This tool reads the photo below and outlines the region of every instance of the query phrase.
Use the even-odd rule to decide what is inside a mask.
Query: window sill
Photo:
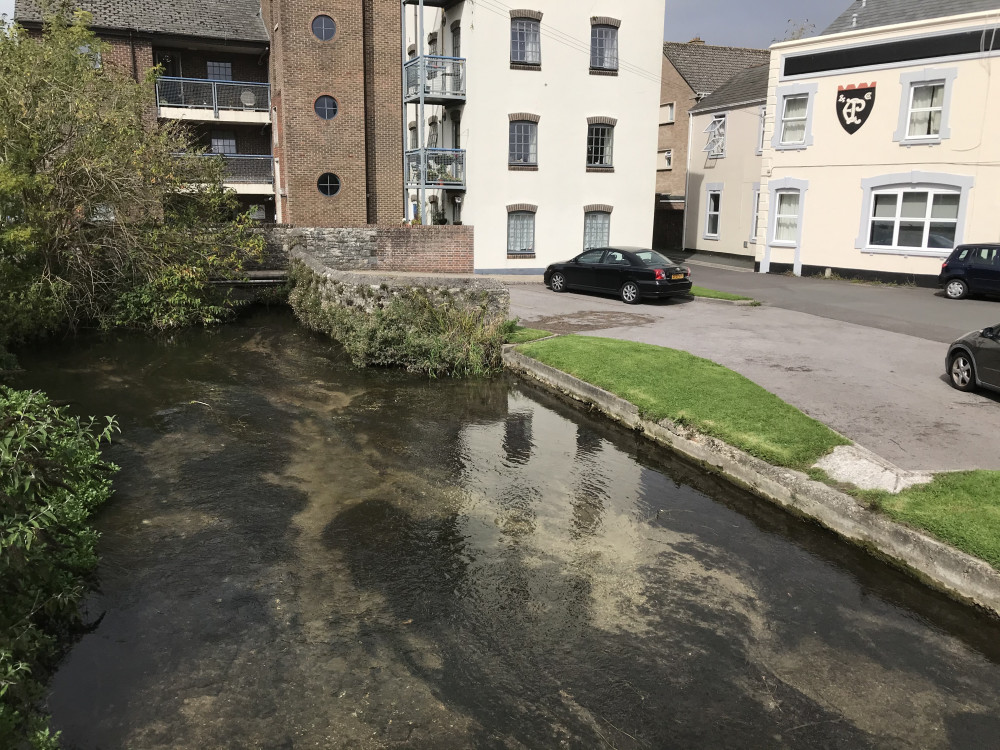
[[[798,247],[798,243],[790,241],[771,241],[768,245],[769,247],[778,248],[789,248],[793,249]]]
[[[616,169],[612,166],[587,166],[585,170],[589,173],[613,173]]]
[[[773,146],[776,151],[799,151],[806,150],[810,145],[806,143],[791,143],[787,144],[779,143]]]
[[[671,166],[670,168],[658,168],[657,171],[660,172],[669,172],[673,171]]]
[[[507,260],[520,260],[535,259],[537,255],[533,252],[529,253],[513,253],[507,252]]]
[[[706,235],[708,234],[702,236],[704,240],[714,241],[718,241],[721,237],[718,235]]]
[[[509,171],[537,172],[539,168],[538,169],[538,165],[514,164],[509,164],[508,167]]]
[[[940,145],[943,141],[943,139],[939,137],[935,138],[919,139],[904,139],[899,141],[899,145],[903,147]]]
[[[618,69],[614,69],[594,68],[593,67],[589,69],[590,75],[601,76],[606,76],[617,77],[619,73]]]
[[[897,248],[878,246],[869,246],[860,249],[861,253],[873,255],[887,255],[938,258],[948,258],[954,249],[941,248],[937,249],[917,248]]]
[[[510,69],[514,70],[541,71],[541,63],[525,63],[510,61]]]

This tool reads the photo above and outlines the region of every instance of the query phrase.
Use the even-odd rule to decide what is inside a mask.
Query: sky
[[[815,30],[808,35],[819,33],[852,4],[849,0],[666,0],[664,38],[668,41],[686,42],[698,35],[707,43],[717,45],[764,48],[784,38],[790,21],[794,24],[809,22],[815,25]]]
[[[783,39],[790,20],[797,25],[807,21],[814,24],[818,33],[851,4],[849,0],[666,0],[666,12],[664,38],[670,41],[687,41],[698,35],[709,44],[767,48],[773,41]],[[10,17],[13,13],[14,0],[0,0],[0,14],[5,13]]]

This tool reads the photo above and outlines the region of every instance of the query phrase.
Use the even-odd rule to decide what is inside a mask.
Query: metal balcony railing
[[[446,149],[422,149],[405,152],[407,187],[419,187],[423,184],[430,187],[454,187],[464,188],[466,183],[466,150]]]
[[[221,110],[230,111],[249,111],[262,112],[270,110],[270,87],[269,83],[223,81],[204,79],[161,77],[156,85],[157,108],[169,107],[188,108],[212,110],[217,119]]]
[[[274,178],[273,157],[268,155],[219,154],[209,153],[197,155],[180,153],[175,156],[188,158],[192,157],[203,158],[221,157],[224,161],[224,182],[236,184],[272,184]]]
[[[426,56],[410,59],[404,66],[406,86],[405,96],[408,103],[419,100],[422,85],[425,99],[436,100],[464,100],[466,96],[466,60],[461,58],[434,56]]]

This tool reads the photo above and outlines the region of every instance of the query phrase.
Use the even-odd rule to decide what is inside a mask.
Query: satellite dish
[[[256,95],[251,89],[245,89],[241,94],[240,99],[245,108],[253,108],[256,104]]]

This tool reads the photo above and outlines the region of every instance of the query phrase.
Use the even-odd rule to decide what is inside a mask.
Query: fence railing
[[[174,156],[186,158],[203,158],[222,157],[224,165],[224,182],[228,183],[251,184],[269,184],[274,182],[273,156],[269,155],[219,154],[208,153],[197,155],[179,153]]]
[[[412,101],[419,98],[422,83],[425,97],[435,98],[462,99],[466,98],[466,59],[460,58],[433,56],[424,56],[409,60],[404,66],[407,100]]]
[[[464,187],[466,183],[466,151],[453,149],[422,149],[405,152],[406,182],[408,186],[418,186],[423,183],[429,186],[456,187]],[[420,179],[425,175],[426,179]]]
[[[262,112],[270,110],[270,87],[269,83],[223,81],[204,79],[162,77],[157,80],[156,89],[157,106],[201,109],[212,110],[217,119],[220,111],[247,111]]]

